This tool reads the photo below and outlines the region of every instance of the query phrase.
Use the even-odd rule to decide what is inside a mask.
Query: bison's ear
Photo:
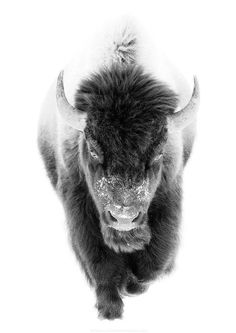
[[[193,121],[196,116],[196,113],[198,109],[200,100],[200,94],[198,81],[196,77],[194,77],[194,87],[193,91],[192,96],[188,104],[181,110],[169,116],[169,117],[176,127],[181,129],[186,127]]]
[[[58,77],[57,83],[56,94],[56,98],[58,109],[60,114],[67,124],[76,129],[83,132],[86,125],[87,114],[77,109],[71,105],[69,103],[66,98],[64,90],[63,77],[63,71],[61,71]]]

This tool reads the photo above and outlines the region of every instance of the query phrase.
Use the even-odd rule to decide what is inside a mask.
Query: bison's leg
[[[108,319],[112,319],[119,318],[122,316],[123,308],[123,303],[116,286],[109,283],[107,284],[98,284],[97,289],[96,287],[97,302],[96,306],[99,312],[100,317]]]
[[[174,265],[175,254],[174,251],[174,244],[166,240],[165,246],[158,247],[156,241],[154,246],[151,241],[150,245],[144,250],[138,251],[130,254],[130,268],[136,277],[139,282],[147,282],[151,281],[155,279],[159,276],[163,274],[167,273],[171,271]]]
[[[120,295],[120,291],[124,285],[127,274],[126,271],[126,263],[122,255],[115,252],[104,244],[103,237],[100,228],[100,224],[98,215],[92,199],[88,194],[86,184],[81,182],[76,186],[76,179],[71,182],[67,187],[64,204],[66,209],[68,222],[73,248],[85,271],[95,289],[97,297],[97,306],[100,316],[109,319],[117,318],[121,317],[123,310],[123,303]]]
[[[140,281],[137,278],[134,274],[130,273],[127,279],[125,289],[129,294],[140,294],[144,292],[146,290],[146,286]]]
[[[119,255],[110,250],[100,248],[100,250],[97,249],[96,254],[94,254],[93,260],[90,264],[90,270],[92,274],[96,284],[97,306],[100,316],[104,318],[111,319],[119,318],[122,316],[123,308],[123,303],[120,295],[120,291],[123,287],[126,278],[126,274],[125,264],[123,258]],[[96,256],[99,252],[99,258]]]
[[[123,308],[123,303],[119,291],[121,290],[125,280],[126,272],[122,257],[116,254],[111,251],[102,250],[98,248],[94,251],[93,257],[88,262],[89,269],[95,284],[97,300],[96,306],[99,312],[100,317],[110,319],[120,318],[122,316]],[[97,256],[99,253],[99,257]]]
[[[137,280],[141,282],[141,283],[145,283],[155,279],[162,271],[162,267],[161,266],[156,258],[151,258],[153,257],[146,253],[146,251],[142,251],[142,253],[136,253],[132,254],[133,263],[131,267],[132,267],[132,271],[135,276],[136,276]]]
[[[78,259],[83,261],[83,269],[86,265],[86,273],[95,288],[97,299],[96,306],[99,312],[99,316],[103,318],[110,319],[120,318],[122,316],[123,308],[123,303],[119,292],[122,288],[125,282],[126,273],[125,264],[123,258],[111,250],[104,247],[97,243],[97,239],[94,238],[92,234],[87,239],[86,243],[80,240],[78,234],[74,234],[72,239],[73,247],[76,253]]]
[[[134,275],[136,275],[137,279],[146,282],[153,280],[158,276],[168,272],[173,267],[177,248],[178,248],[178,235],[181,206],[181,189],[177,181],[172,190],[166,191],[168,195],[164,196],[158,195],[162,200],[161,204],[156,200],[155,206],[151,207],[150,206],[149,215],[151,222],[150,226],[152,235],[150,242],[144,249],[129,254],[129,265]],[[158,207],[158,211],[155,211],[155,207]]]

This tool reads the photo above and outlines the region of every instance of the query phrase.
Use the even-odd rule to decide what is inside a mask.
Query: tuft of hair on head
[[[122,65],[127,65],[134,64],[136,59],[137,47],[137,34],[134,25],[129,22],[121,22],[123,23],[117,25],[111,37],[112,38],[110,47],[110,51],[111,61],[114,65],[114,63]]]
[[[127,26],[122,30],[121,34],[121,38],[114,42],[115,46],[115,58],[116,56],[118,62],[122,64],[132,64],[135,62],[136,54],[136,44],[137,40],[136,39],[136,35],[135,35],[132,30],[131,32],[128,26]]]

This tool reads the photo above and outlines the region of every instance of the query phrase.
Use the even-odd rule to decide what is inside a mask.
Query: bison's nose
[[[126,212],[122,212],[122,213],[111,210],[107,210],[106,215],[106,217],[108,221],[110,226],[118,230],[123,230],[125,231],[133,229],[137,227],[142,217],[142,213],[137,211],[137,212],[131,214]]]

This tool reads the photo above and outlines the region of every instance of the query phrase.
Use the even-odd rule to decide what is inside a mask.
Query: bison
[[[72,247],[91,285],[95,288],[97,300],[96,305],[100,317],[109,319],[120,318],[123,312],[123,295],[141,293],[147,289],[148,282],[165,273],[170,272],[173,267],[178,241],[178,233],[181,217],[182,178],[184,168],[191,152],[195,134],[196,111],[199,104],[199,85],[194,77],[194,87],[191,98],[185,107],[177,111],[180,97],[171,87],[154,73],[150,73],[139,56],[140,45],[136,34],[123,29],[120,38],[111,42],[107,58],[98,65],[96,71],[91,70],[79,80],[74,97],[74,103],[69,103],[64,90],[63,70],[59,75],[58,80],[49,93],[43,108],[40,120],[38,140],[40,151],[50,180],[63,204],[69,228]]]

